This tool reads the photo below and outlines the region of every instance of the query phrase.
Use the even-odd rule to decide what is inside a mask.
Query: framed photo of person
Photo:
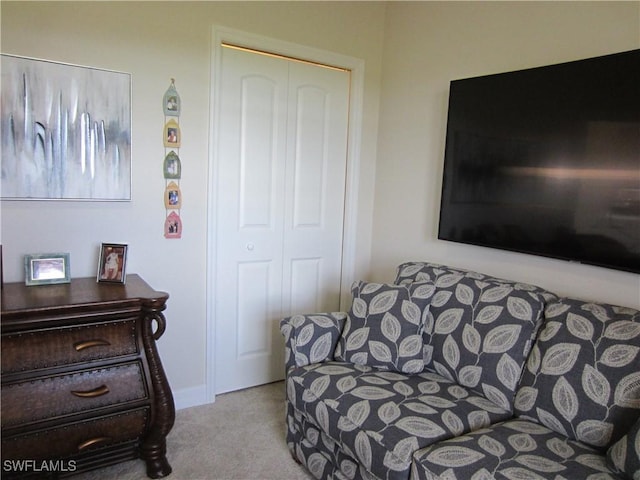
[[[177,148],[181,146],[181,134],[179,124],[174,119],[170,119],[165,125],[164,130],[164,146],[168,148]]]
[[[100,253],[98,267],[97,281],[101,282],[120,283],[124,284],[126,279],[126,262],[128,245],[124,244],[102,243]]]
[[[69,253],[50,253],[46,254],[33,254],[25,255],[24,259],[25,273],[25,283],[27,286],[51,284],[64,283],[70,283],[70,270]]]

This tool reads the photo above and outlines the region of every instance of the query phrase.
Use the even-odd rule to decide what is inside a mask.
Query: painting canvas
[[[20,200],[58,199],[71,200],[126,201],[131,199],[131,75],[124,73],[2,54],[1,76],[0,141],[2,154],[0,195],[3,199]]]

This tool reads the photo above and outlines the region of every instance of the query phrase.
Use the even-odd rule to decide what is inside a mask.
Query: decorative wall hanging
[[[163,142],[165,149],[165,156],[163,164],[163,173],[165,181],[164,203],[167,212],[164,227],[164,238],[181,238],[182,232],[182,221],[179,214],[182,204],[182,194],[180,188],[180,182],[182,171],[182,166],[179,154],[182,139],[179,121],[181,109],[181,99],[175,87],[175,81],[172,77],[170,85],[163,97],[163,108],[165,119],[163,134]]]
[[[181,162],[179,156],[173,150],[166,155],[164,162],[164,179],[181,179]]]
[[[165,221],[165,238],[180,238],[182,233],[182,221],[179,216],[175,211],[172,211],[167,217]]]
[[[1,99],[0,108],[2,164],[1,189],[2,198],[10,200],[51,200],[130,201],[131,195],[131,74],[2,54],[1,59]]]
[[[171,78],[171,84],[169,88],[165,93],[164,98],[164,110],[165,116],[179,116],[181,107],[180,97],[178,93],[175,88],[175,80]]]
[[[179,125],[175,120],[171,119],[166,123],[164,128],[165,136],[164,146],[171,148],[171,147],[176,148],[181,146],[181,134]]]
[[[179,185],[172,181],[167,186],[165,192],[165,208],[173,210],[181,208],[182,201],[182,197]]]

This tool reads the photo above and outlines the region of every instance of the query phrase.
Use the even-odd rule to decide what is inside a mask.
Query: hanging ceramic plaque
[[[167,186],[165,192],[165,209],[180,209],[182,201],[182,196],[179,185],[172,181]]]
[[[182,222],[180,217],[177,212],[173,211],[167,217],[165,221],[164,234],[165,238],[181,238],[182,230]]]
[[[179,156],[172,149],[166,156],[164,162],[164,179],[181,179],[181,162]]]
[[[180,147],[181,141],[181,134],[179,125],[173,118],[165,124],[164,129],[164,146],[168,148],[176,148]]]
[[[172,77],[170,86],[166,92],[164,96],[163,103],[164,112],[165,116],[180,116],[181,102],[180,97],[178,93],[175,88],[175,81]]]

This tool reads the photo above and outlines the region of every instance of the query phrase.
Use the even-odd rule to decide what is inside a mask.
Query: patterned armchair
[[[353,302],[349,312],[291,316],[280,323],[286,340],[287,442],[294,457],[318,479],[457,479],[528,478],[580,479],[637,478],[638,432],[629,428],[640,416],[640,317],[635,310],[559,298],[541,288],[439,265],[414,262],[399,266],[395,284],[356,282],[352,288]]]

